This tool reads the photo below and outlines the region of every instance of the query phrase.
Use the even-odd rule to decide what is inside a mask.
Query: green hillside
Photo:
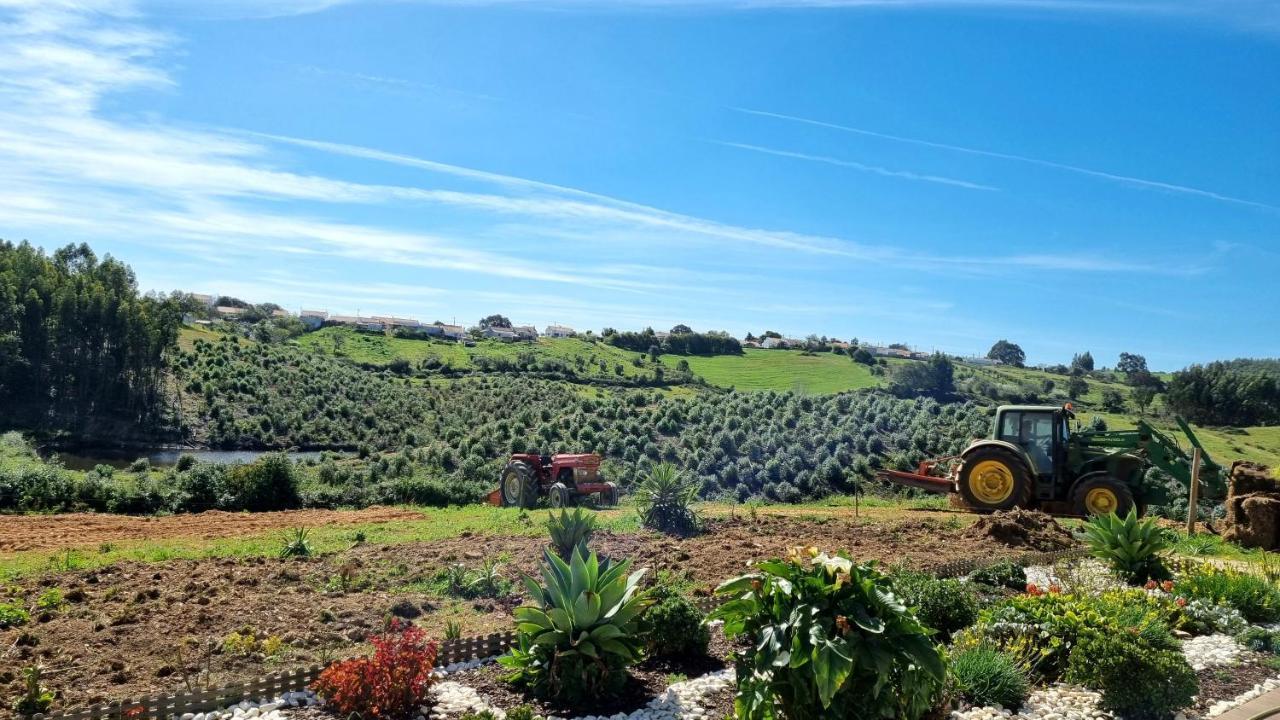
[[[585,375],[634,377],[653,374],[653,364],[643,354],[626,351],[598,341],[594,342],[578,338],[540,338],[536,343],[509,343],[493,340],[480,340],[470,347],[453,342],[414,338],[401,338],[362,332],[349,328],[332,326],[304,335],[295,340],[299,346],[317,353],[346,358],[355,362],[373,366],[388,365],[397,360],[405,360],[415,367],[432,357],[455,370],[475,370],[477,357],[515,361],[523,355],[531,355],[538,360],[553,359],[580,368]]]
[[[753,349],[748,347],[741,356],[729,355],[707,357],[666,355],[661,357],[661,361],[675,368],[683,360],[688,362],[691,371],[713,385],[744,390],[758,390],[799,391],[816,394],[827,394],[878,386],[881,380],[872,374],[868,366],[853,362],[847,356],[828,353],[806,354],[799,351]]]

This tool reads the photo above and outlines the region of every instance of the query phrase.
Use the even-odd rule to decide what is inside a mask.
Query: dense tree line
[[[1194,423],[1212,425],[1271,425],[1280,423],[1280,360],[1239,360],[1213,362],[1206,365],[1194,365],[1173,375],[1166,392],[1166,403],[1173,410]]]
[[[713,355],[742,354],[742,347],[737,339],[724,332],[715,331],[707,332],[695,332],[683,325],[678,325],[662,340],[651,327],[639,332],[628,331],[620,332],[607,327],[602,336],[603,341],[619,348],[636,352],[655,354],[661,353],[697,355]]]
[[[181,320],[180,304],[163,296],[140,296],[132,269],[108,256],[100,260],[87,245],[69,245],[50,254],[25,242],[18,244],[0,241],[0,403],[8,409],[0,418],[1,425],[49,428],[76,428],[95,418],[110,417],[150,425],[159,420],[167,351],[174,346]]]

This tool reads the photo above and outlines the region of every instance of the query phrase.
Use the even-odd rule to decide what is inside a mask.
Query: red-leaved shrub
[[[363,718],[385,718],[392,719],[410,717],[425,700],[432,681],[432,672],[437,653],[437,643],[427,641],[423,629],[394,620],[387,632],[372,638],[371,642],[375,649],[372,657],[361,657],[335,662],[322,672],[311,687],[343,717],[356,713]]]

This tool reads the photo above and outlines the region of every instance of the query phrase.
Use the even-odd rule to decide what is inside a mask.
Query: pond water
[[[129,450],[107,449],[87,449],[75,451],[63,451],[51,450],[43,454],[48,458],[57,457],[65,467],[75,470],[90,470],[102,463],[118,469],[125,469],[138,458],[147,458],[153,467],[167,467],[175,465],[181,455],[190,455],[199,461],[223,464],[248,463],[271,451],[259,450],[227,450],[160,448],[142,448]],[[286,454],[293,460],[319,459],[322,453],[318,451],[293,451]]]

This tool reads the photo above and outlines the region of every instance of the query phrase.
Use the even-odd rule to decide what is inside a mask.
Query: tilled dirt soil
[[[59,587],[69,603],[61,610],[34,616],[27,626],[0,630],[0,697],[13,698],[20,688],[19,668],[39,662],[47,668],[46,684],[57,693],[56,710],[159,693],[184,692],[184,677],[204,665],[211,671],[211,686],[227,685],[288,668],[308,666],[352,651],[394,611],[441,635],[446,620],[459,617],[459,601],[431,594],[423,586],[440,570],[455,562],[477,568],[484,559],[507,558],[500,571],[511,580],[536,568],[542,541],[523,537],[480,537],[465,533],[457,538],[435,542],[358,546],[341,553],[313,559],[214,559],[118,564],[95,569],[46,574],[0,591],[0,602],[14,600],[30,608],[43,590]],[[611,558],[634,558],[636,566],[685,575],[706,595],[721,581],[745,571],[750,561],[781,555],[794,544],[848,550],[855,558],[928,565],[964,557],[998,557],[1014,550],[964,539],[958,525],[928,518],[889,522],[761,516],[757,522],[749,519],[711,520],[704,535],[679,540],[647,531],[621,534],[599,533],[592,545]],[[474,635],[510,629],[517,596],[491,600],[465,601],[464,634]],[[229,632],[249,630],[259,637],[278,636],[286,647],[276,658],[225,653],[219,647]],[[13,717],[6,703],[0,707],[0,718]],[[257,518],[236,516],[237,523]],[[282,524],[298,524],[297,515]],[[345,575],[349,590],[340,590]]]
[[[158,517],[99,514],[14,515],[0,517],[0,553],[94,547],[101,543],[186,537],[212,539],[250,535],[276,529],[330,525],[344,525],[403,520],[422,519],[422,514],[411,510],[382,507],[372,507],[356,511],[311,510],[247,513],[235,513],[218,511]]]

